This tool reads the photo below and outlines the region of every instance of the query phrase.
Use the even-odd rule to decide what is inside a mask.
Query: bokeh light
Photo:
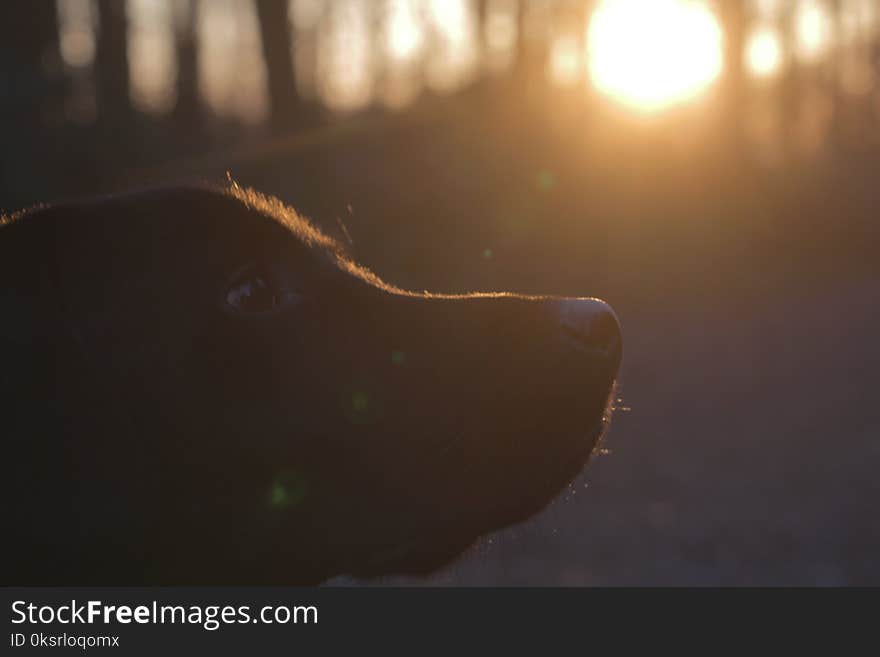
[[[94,5],[88,0],[59,0],[57,7],[60,51],[64,62],[69,66],[75,68],[90,66],[94,60],[96,48],[96,40],[97,18]]]
[[[374,69],[368,0],[339,0],[330,7],[327,21],[321,26],[317,54],[317,76],[320,96],[329,107],[339,110],[350,111],[367,106],[373,98],[374,86]]]
[[[433,88],[440,91],[451,91],[461,87],[473,78],[478,71],[480,41],[477,37],[478,32],[474,4],[465,0],[429,0],[427,11],[429,27],[433,35],[432,46],[426,69],[427,82]]]
[[[411,106],[427,88],[446,94],[466,87],[484,72],[516,74],[516,68],[537,52],[547,80],[556,86],[577,87],[588,77],[590,85],[624,105],[647,113],[695,99],[720,76],[724,63],[724,38],[717,0],[595,0],[590,11],[574,11],[580,2],[537,0],[487,0],[483,5],[474,0],[288,0],[296,91],[303,98],[344,113],[380,104],[395,109]],[[131,104],[140,111],[163,116],[175,107],[180,34],[192,32],[197,49],[199,95],[214,116],[258,125],[269,115],[267,76],[254,0],[122,0],[126,8]],[[746,21],[742,64],[752,78],[776,82],[788,67],[832,65],[840,87],[850,97],[869,98],[876,86],[875,44],[880,23],[880,5],[874,0],[744,0]],[[96,116],[94,63],[101,32],[95,0],[57,0],[60,55],[72,82],[65,115],[85,123]],[[181,29],[179,14],[184,5],[192,7],[197,29]]]
[[[513,60],[518,37],[517,12],[516,0],[490,0],[487,4],[484,31],[486,66],[493,71],[500,71],[509,67]]]
[[[778,30],[768,25],[757,27],[749,36],[746,43],[744,56],[746,67],[749,73],[755,77],[762,78],[773,77],[781,72],[783,61],[783,52],[781,38]]]
[[[555,39],[551,47],[548,66],[548,73],[551,80],[555,83],[563,85],[573,85],[581,79],[583,70],[583,59],[579,41],[571,35],[564,35]]]
[[[264,121],[268,115],[267,71],[263,57],[256,11],[254,4],[233,0],[213,0],[199,3],[198,20],[198,73],[200,93],[214,112],[221,116],[235,118],[247,123],[255,124]]]
[[[383,34],[387,51],[393,58],[403,60],[410,60],[420,53],[425,43],[424,25],[419,19],[419,4],[413,0],[391,0],[387,12],[387,19]]]
[[[833,32],[832,19],[826,6],[816,0],[802,0],[798,5],[794,16],[795,34],[795,53],[798,58],[806,62],[815,62],[827,53],[833,43]]]
[[[174,31],[167,28],[174,22],[174,6],[167,0],[127,0],[128,32],[128,57],[131,85],[130,94],[133,106],[145,112],[161,114],[170,110],[174,105],[176,98],[176,79],[178,66]]]

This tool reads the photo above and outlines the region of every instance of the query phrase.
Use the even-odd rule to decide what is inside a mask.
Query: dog
[[[482,535],[526,519],[541,510],[582,470],[606,428],[622,352],[620,325],[609,305],[596,299],[489,294],[450,295],[408,292],[389,284],[351,260],[338,244],[279,201],[233,183],[224,186],[162,189],[36,208],[5,217],[0,228],[0,354],[3,364],[0,392],[3,429],[3,521],[7,553],[1,576],[6,584],[124,585],[153,584],[316,584],[337,575],[427,574],[450,562]]]

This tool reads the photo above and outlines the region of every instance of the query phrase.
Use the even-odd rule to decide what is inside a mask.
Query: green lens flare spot
[[[269,488],[268,503],[271,508],[281,510],[294,508],[302,504],[306,498],[309,486],[306,478],[299,473],[290,471],[279,474],[271,484]]]
[[[538,173],[536,180],[538,189],[542,191],[549,191],[556,187],[557,183],[557,178],[552,172],[544,170]]]
[[[404,352],[399,350],[393,350],[391,354],[391,361],[393,365],[398,366],[403,366],[406,360],[406,356]]]
[[[350,423],[360,426],[374,424],[382,419],[384,404],[383,389],[373,381],[367,380],[359,380],[344,388],[339,401],[344,416]],[[386,350],[385,359],[390,355]]]
[[[369,408],[369,398],[367,394],[363,392],[355,392],[352,397],[352,407],[355,412],[360,413],[366,412]]]
[[[270,505],[277,508],[287,506],[289,500],[289,496],[286,487],[280,483],[276,482],[272,486],[270,494]]]
[[[482,255],[485,260],[491,260],[494,256],[494,252],[490,249],[485,249]]]

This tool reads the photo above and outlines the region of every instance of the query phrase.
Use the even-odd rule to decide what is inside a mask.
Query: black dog
[[[498,294],[456,296],[409,293],[392,287],[347,259],[333,242],[279,202],[233,185],[225,189],[171,189],[37,209],[4,219],[0,232],[0,348],[5,552],[0,577],[5,584],[316,583],[338,574],[426,573],[450,561],[482,534],[525,519],[542,508],[580,471],[603,432],[622,348],[618,324],[608,305],[593,299],[551,299]]]

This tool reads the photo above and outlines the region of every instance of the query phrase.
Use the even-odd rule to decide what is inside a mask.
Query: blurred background
[[[880,148],[880,1],[860,0],[30,0],[0,3],[0,209],[173,182],[237,180],[288,201],[333,236],[350,242],[356,258],[390,281],[408,288],[454,292],[487,289],[604,297],[616,308],[623,324],[625,352],[618,408],[605,451],[553,506],[537,520],[486,539],[456,565],[430,579],[436,584],[880,584],[880,466],[878,221]]]

